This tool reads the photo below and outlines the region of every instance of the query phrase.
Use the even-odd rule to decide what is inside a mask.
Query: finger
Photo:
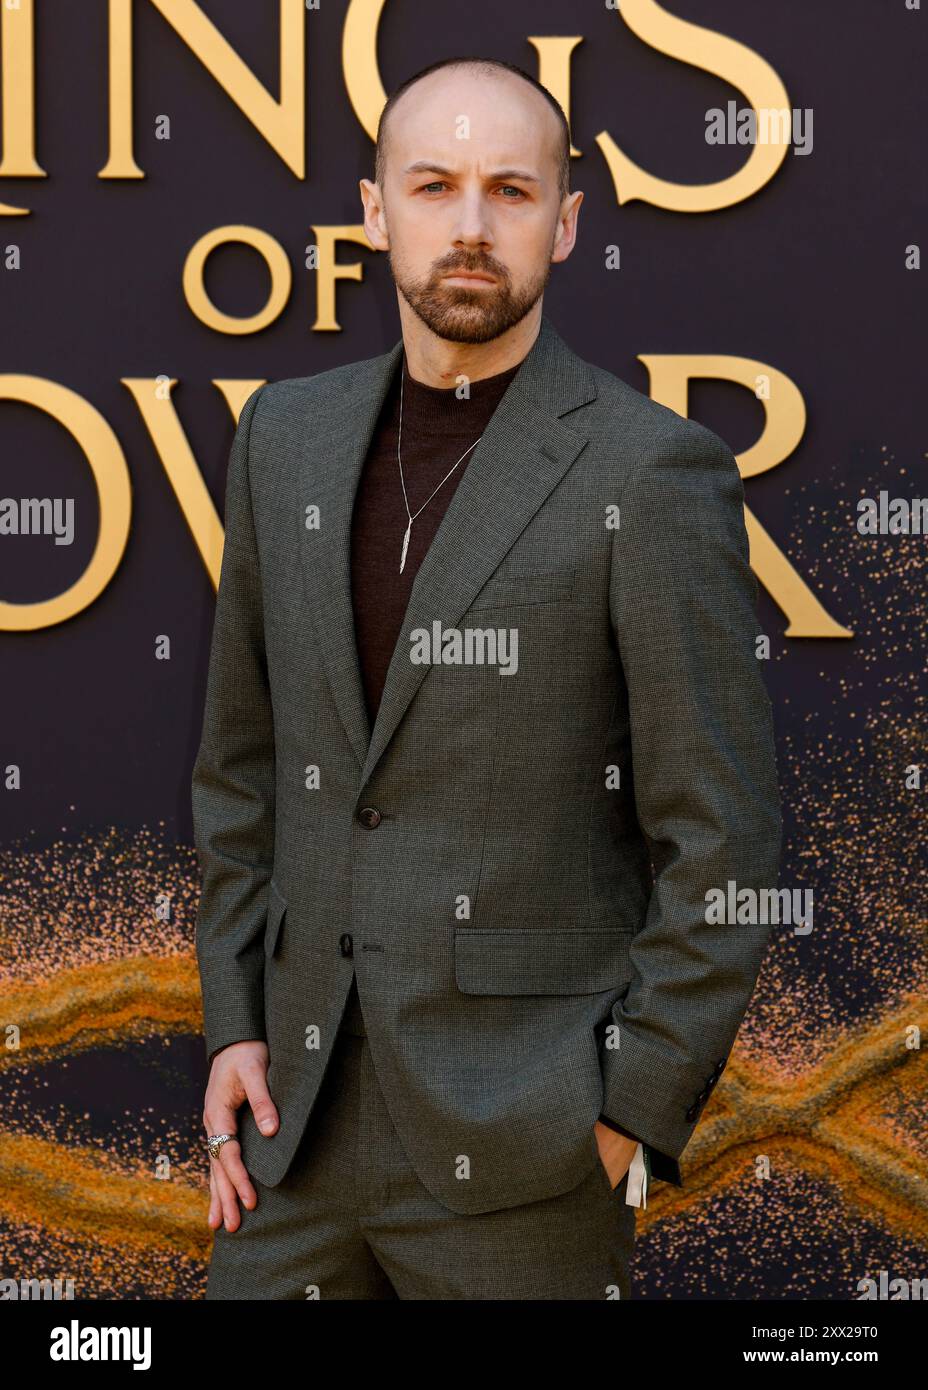
[[[208,1091],[203,1117],[203,1121],[207,1136],[222,1134],[237,1135],[237,1106],[233,1105],[225,1094],[219,1095]]]
[[[253,1209],[257,1203],[257,1195],[242,1161],[240,1147],[237,1137],[237,1112],[225,1099],[208,1096],[204,1117],[208,1134],[228,1134],[233,1136],[220,1147],[218,1160],[214,1160],[232,1184],[247,1209]]]
[[[208,1217],[208,1225],[215,1230],[222,1224],[223,1214],[216,1179],[212,1169],[214,1164],[210,1163],[210,1201]]]
[[[275,1133],[279,1126],[279,1116],[268,1089],[266,1078],[267,1073],[265,1065],[256,1059],[240,1068],[240,1079],[243,1085],[257,1125],[261,1133],[267,1135]]]
[[[215,1165],[221,1162],[227,1154],[230,1144],[238,1150],[237,1131],[237,1118],[235,1109],[224,1102],[208,1094],[203,1116],[203,1124],[208,1138],[215,1136],[231,1136],[220,1146],[218,1159],[214,1159],[210,1153],[211,1172]]]
[[[257,1205],[257,1196],[241,1157],[241,1149],[237,1140],[231,1139],[222,1145],[217,1163],[219,1169],[235,1191],[245,1207],[250,1210]]]
[[[219,1160],[211,1160],[211,1170],[214,1176],[219,1197],[223,1223],[227,1231],[232,1232],[238,1229],[241,1220],[236,1189]],[[224,1145],[223,1150],[228,1146]]]
[[[221,1145],[218,1159],[211,1158],[211,1171],[217,1174],[223,1174],[234,1192],[238,1193],[247,1209],[256,1207],[257,1197],[240,1157],[240,1146],[237,1139],[237,1119],[235,1111],[224,1102],[208,1098],[210,1102],[204,1113],[205,1127],[208,1135],[227,1134],[233,1136]],[[224,1184],[219,1184],[224,1215],[227,1195]],[[235,1210],[237,1224],[239,1211]]]

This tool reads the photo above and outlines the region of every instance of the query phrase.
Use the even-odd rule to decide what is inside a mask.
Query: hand
[[[614,1190],[628,1171],[637,1148],[637,1141],[619,1133],[598,1120],[593,1125],[601,1160],[609,1178],[611,1186]]]
[[[222,1049],[213,1059],[204,1105],[203,1121],[207,1134],[237,1134],[237,1110],[247,1098],[260,1132],[269,1136],[279,1128],[279,1117],[268,1090],[266,1078],[270,1052],[265,1041],[239,1041]],[[239,1142],[234,1138],[221,1145],[219,1159],[210,1158],[210,1202],[208,1224],[216,1230],[223,1221],[228,1232],[235,1231],[241,1223],[237,1197],[249,1211],[257,1204],[257,1196],[241,1159]]]

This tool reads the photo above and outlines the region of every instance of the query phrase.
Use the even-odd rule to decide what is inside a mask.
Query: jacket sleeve
[[[207,1056],[235,1041],[265,1038],[263,1002],[263,942],[274,847],[275,754],[272,712],[265,656],[261,582],[249,478],[249,440],[262,386],[251,394],[243,409],[233,441],[226,481],[225,537],[215,614],[201,740],[192,776],[194,837],[203,879],[196,926],[196,947],[201,983]]]
[[[600,1050],[604,1081],[603,1111],[671,1160],[679,1158],[723,1069],[752,993],[769,938],[769,925],[711,922],[706,896],[710,889],[776,889],[781,829],[771,706],[755,655],[757,583],[750,569],[742,483],[734,456],[716,435],[688,421],[679,450],[641,459],[624,487],[619,527],[614,534],[610,588],[611,617],[628,698],[631,770],[637,817],[650,849],[654,877],[645,922],[631,943],[632,985],[612,1009]]]

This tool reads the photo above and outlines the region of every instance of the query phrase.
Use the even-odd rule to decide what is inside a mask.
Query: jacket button
[[[339,944],[342,956],[353,956],[353,940],[351,934],[345,933],[340,937]]]
[[[360,810],[358,814],[358,820],[365,828],[372,829],[379,825],[382,819],[382,814],[377,808],[371,807],[365,807]]]

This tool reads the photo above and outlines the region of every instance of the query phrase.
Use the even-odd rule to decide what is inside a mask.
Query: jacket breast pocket
[[[533,574],[515,574],[498,573],[491,578],[470,604],[471,609],[532,605],[570,601],[573,595],[576,570],[572,569]]]
[[[620,928],[581,927],[577,928],[483,929],[476,927],[455,926],[454,965],[456,986],[462,993],[478,995],[568,995],[620,991],[631,982],[632,973],[628,952],[633,933]]]
[[[269,958],[274,955],[278,942],[280,932],[287,909],[287,902],[272,878],[269,885],[267,920],[264,938],[265,955]]]

